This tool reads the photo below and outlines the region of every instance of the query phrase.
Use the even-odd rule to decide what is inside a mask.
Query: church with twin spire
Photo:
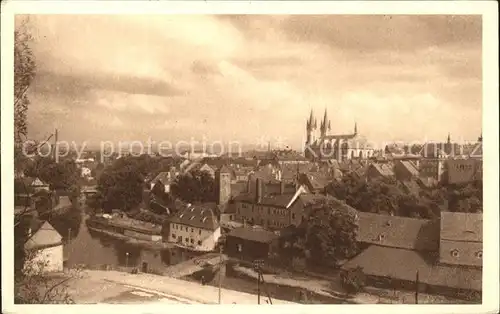
[[[319,131],[317,121],[313,114],[312,109],[309,118],[306,122],[306,130],[307,134],[305,146],[305,157],[313,161],[320,160],[336,160],[340,161],[350,159],[366,159],[374,156],[374,149],[364,137],[358,134],[357,124],[354,125],[354,132],[345,134],[330,134],[331,130],[331,122],[328,118],[327,112],[325,108],[323,120],[320,122]]]

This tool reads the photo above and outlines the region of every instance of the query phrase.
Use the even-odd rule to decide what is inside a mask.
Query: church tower
[[[320,126],[321,138],[325,137],[327,133],[327,130],[330,130],[331,126],[330,122],[328,119],[327,115],[327,111],[325,108],[324,118],[323,116],[323,121],[322,121]]]
[[[222,206],[226,205],[229,201],[231,196],[231,172],[229,168],[224,165],[216,171],[215,176],[216,180],[217,194],[217,205]]]
[[[309,119],[306,122],[307,139],[306,144],[310,144],[314,142],[315,140],[314,136],[314,132],[317,128],[317,123],[315,119],[313,117],[313,111],[311,110]]]

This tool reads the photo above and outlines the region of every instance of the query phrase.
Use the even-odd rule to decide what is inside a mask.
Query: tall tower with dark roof
[[[231,195],[231,170],[226,166],[224,165],[216,171],[215,175],[216,179],[217,195],[217,205],[224,206],[229,202]]]
[[[310,144],[310,143],[314,142],[314,132],[317,128],[317,123],[315,119],[313,117],[313,111],[311,110],[309,119],[306,122],[306,127],[307,137],[306,144]]]
[[[325,110],[323,120],[321,123],[320,127],[321,137],[325,137],[328,129],[331,127],[330,122],[328,119],[327,112],[326,108]]]

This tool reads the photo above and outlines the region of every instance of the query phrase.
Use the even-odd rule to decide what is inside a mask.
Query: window
[[[292,213],[292,219],[295,219],[295,213]]]
[[[241,244],[237,244],[237,248],[238,252],[242,252],[242,245]]]
[[[183,229],[183,227],[181,225],[180,228],[181,232]]]
[[[176,237],[176,235],[174,234],[172,234],[172,238],[175,239]]]
[[[380,234],[378,237],[378,241],[383,241],[385,239],[385,235],[384,234]]]
[[[233,218],[233,215],[230,215],[229,217],[229,221],[230,219],[232,222]],[[201,231],[200,230],[200,232],[201,232]]]
[[[189,239],[187,238],[185,238],[185,242],[189,243]]]
[[[198,245],[202,245],[202,241],[198,241],[197,243]]]
[[[452,257],[456,257],[455,258],[459,257],[459,251],[456,249],[455,249],[450,252]]]
[[[190,241],[192,245],[194,242],[194,241],[191,237]]]
[[[191,232],[194,232],[194,230],[195,229],[191,228]]]
[[[200,236],[201,234],[201,228],[198,233],[199,233]]]

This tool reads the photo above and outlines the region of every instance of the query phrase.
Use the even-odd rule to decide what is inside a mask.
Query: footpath
[[[155,291],[173,296],[190,300],[196,303],[207,304],[218,304],[218,298],[219,292],[218,288],[208,285],[204,286],[200,284],[177,279],[169,277],[141,273],[139,274],[134,274],[112,271],[85,270],[83,276],[82,280],[90,279],[94,282],[108,283],[112,283],[124,286]],[[256,295],[225,289],[221,289],[221,304],[257,304],[257,299]],[[274,299],[272,304],[297,304],[287,301]]]

